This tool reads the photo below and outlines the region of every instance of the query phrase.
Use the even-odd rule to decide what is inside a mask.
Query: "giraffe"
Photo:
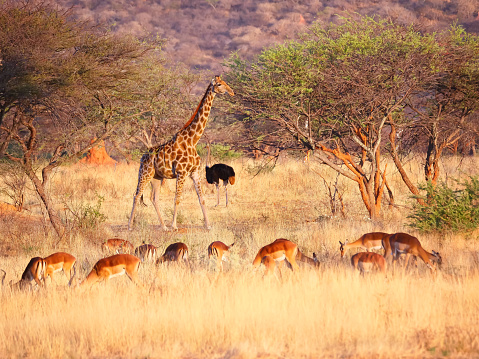
[[[234,92],[218,75],[209,84],[203,97],[189,121],[168,142],[152,148],[142,156],[138,176],[138,184],[134,196],[133,205],[127,229],[131,230],[137,204],[141,200],[143,204],[143,193],[147,185],[151,182],[152,188],[151,200],[154,206],[163,230],[168,230],[162,218],[159,207],[159,192],[164,180],[176,178],[176,189],[172,229],[176,231],[177,212],[181,197],[184,184],[188,175],[193,181],[203,214],[206,229],[210,228],[201,188],[199,174],[200,158],[195,147],[205,129],[215,95],[228,92],[230,96],[234,96]]]

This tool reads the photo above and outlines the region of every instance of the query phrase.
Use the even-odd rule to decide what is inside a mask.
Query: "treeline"
[[[357,184],[364,203],[372,219],[379,214],[384,193],[388,194],[390,204],[395,202],[387,181],[390,171],[382,160],[385,153],[391,157],[406,186],[421,204],[425,204],[416,184],[412,182],[404,164],[409,153],[424,154],[424,179],[433,184],[437,182],[440,172],[440,161],[446,149],[469,141],[474,149],[479,133],[479,36],[467,33],[458,25],[437,33],[423,33],[413,26],[405,26],[385,19],[364,17],[358,20],[349,18],[339,25],[332,25],[325,29],[317,22],[295,40],[268,48],[252,60],[248,60],[235,53],[228,60],[227,80],[236,93],[233,104],[248,127],[251,143],[263,143],[277,148],[310,151],[316,159]]]
[[[347,1],[343,0],[300,0],[278,1],[252,0],[201,0],[195,1],[173,0],[56,0],[57,3],[66,8],[73,7],[76,16],[83,20],[108,23],[116,32],[131,33],[138,36],[148,33],[168,39],[166,51],[175,59],[193,69],[205,69],[220,73],[223,69],[220,63],[234,51],[238,51],[242,56],[251,57],[258,53],[266,46],[282,42],[287,39],[295,38],[296,33],[315,22],[325,25],[338,22],[338,15],[352,14],[356,13],[365,16],[379,15],[384,18],[392,18],[403,24],[420,24],[424,30],[433,31],[444,29],[454,22],[464,26],[468,32],[477,32],[479,29],[477,17],[479,8],[478,0],[457,0],[453,1],[433,0],[364,0]]]

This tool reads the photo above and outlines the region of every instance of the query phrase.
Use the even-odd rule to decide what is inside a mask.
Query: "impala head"
[[[314,264],[315,267],[320,267],[320,263],[318,258],[315,252],[313,252],[313,259],[315,263]]]
[[[437,252],[433,250],[432,253],[435,258],[435,259],[432,260],[435,261],[439,267],[442,265],[442,259],[441,255]]]
[[[347,241],[344,243],[343,243],[340,241],[339,240],[340,245],[340,249],[341,257],[344,257],[345,250],[344,247],[346,245]]]
[[[234,96],[234,91],[222,80],[220,76],[215,76],[214,80],[213,78],[211,82],[211,83],[213,86],[213,91],[217,94],[222,94],[226,92],[228,92],[230,96]]]

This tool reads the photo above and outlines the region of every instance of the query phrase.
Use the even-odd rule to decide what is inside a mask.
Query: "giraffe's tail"
[[[147,205],[144,201],[143,193],[140,198],[141,200],[141,204],[146,207]]]

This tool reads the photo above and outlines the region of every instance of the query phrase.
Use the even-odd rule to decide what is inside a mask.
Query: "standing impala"
[[[33,257],[29,262],[26,268],[23,273],[20,281],[14,284],[10,280],[10,287],[13,289],[24,290],[32,287],[32,281],[35,281],[41,288],[42,284],[41,280],[44,276],[46,266],[45,262],[42,258],[38,257]]]
[[[80,286],[91,286],[98,282],[106,281],[114,277],[126,274],[128,278],[138,286],[144,289],[144,287],[138,278],[138,270],[141,262],[138,257],[128,254],[117,254],[115,255],[101,259],[95,264],[93,268],[84,281],[80,282]],[[73,280],[73,276],[70,281],[70,286]]]
[[[229,246],[220,241],[216,241],[211,243],[208,247],[208,257],[210,261],[212,257],[217,260],[216,261],[217,265],[217,269],[222,272],[223,270],[223,261],[227,261],[227,257],[228,258],[230,253],[229,250],[234,244],[234,243]]]
[[[367,273],[373,270],[381,271],[385,276],[386,274],[387,265],[385,259],[382,255],[372,252],[361,252],[356,254],[351,257],[351,262],[352,266],[362,274]]]
[[[380,232],[373,232],[365,234],[355,241],[350,243],[347,242],[343,243],[339,241],[340,245],[340,249],[341,257],[344,257],[345,251],[349,248],[362,248],[369,252],[375,249],[377,250],[383,248],[383,243],[384,238],[386,238],[391,235],[386,233]]]
[[[44,280],[45,286],[47,277],[50,277],[53,283],[53,274],[57,272],[62,271],[69,280],[71,280],[73,274],[72,269],[76,261],[75,257],[67,253],[63,252],[59,252],[51,255],[45,258],[44,259],[46,267],[45,271]]]
[[[183,260],[186,265],[189,265],[188,258],[188,249],[187,245],[181,242],[177,242],[170,245],[166,248],[165,253],[161,257],[157,259],[156,264],[160,264],[164,262],[171,262]]]
[[[385,241],[385,252],[388,256],[390,252],[393,256],[394,268],[397,261],[402,254],[406,255],[405,261],[403,267],[403,273],[409,261],[410,256],[418,257],[419,256],[431,271],[434,275],[436,271],[436,265],[442,265],[442,258],[438,252],[433,251],[430,253],[423,249],[418,239],[415,237],[406,233],[397,233],[390,236],[388,241]]]

